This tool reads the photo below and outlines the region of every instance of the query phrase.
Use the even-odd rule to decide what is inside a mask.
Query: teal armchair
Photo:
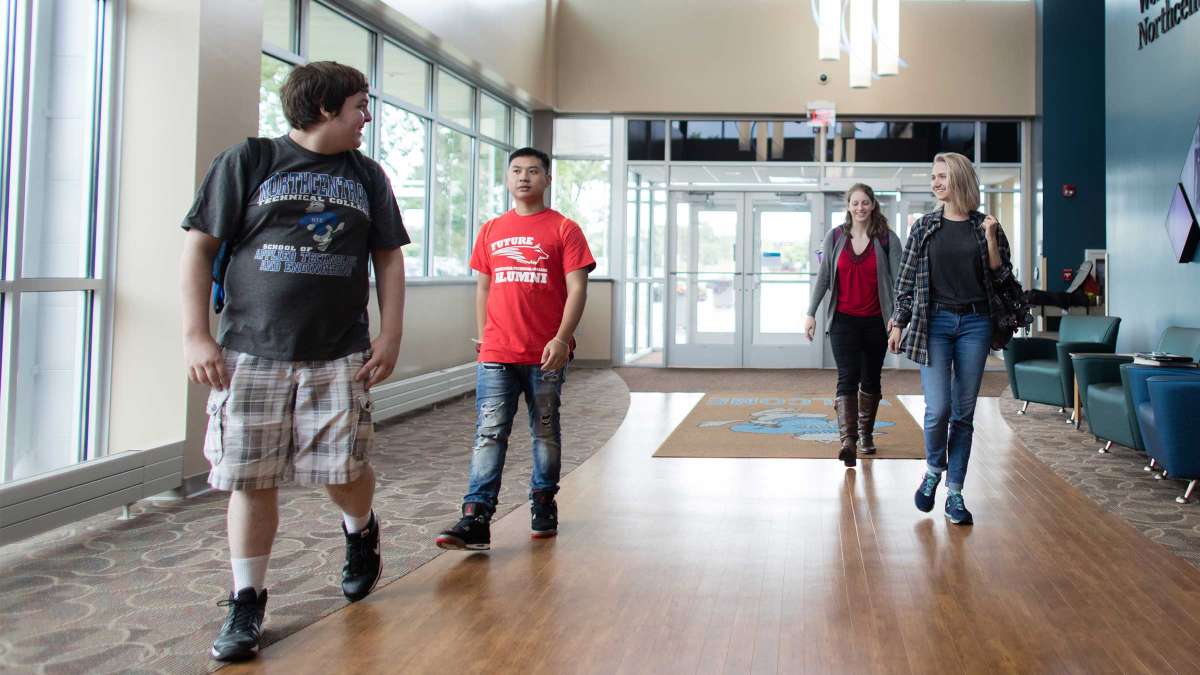
[[[1004,350],[1004,358],[1013,397],[1026,403],[1019,414],[1023,414],[1031,402],[1055,406],[1061,409],[1074,406],[1074,369],[1070,354],[1075,353],[1114,353],[1120,322],[1120,317],[1067,315],[1061,321],[1058,341],[1047,338],[1014,338]]]
[[[1147,447],[1142,438],[1130,395],[1122,381],[1122,364],[1132,363],[1132,356],[1111,354],[1077,354],[1074,360],[1075,373],[1079,383],[1081,402],[1091,432],[1106,444],[1099,451],[1108,452],[1114,442],[1143,452]],[[1200,328],[1167,327],[1154,350],[1191,356],[1200,362]]]

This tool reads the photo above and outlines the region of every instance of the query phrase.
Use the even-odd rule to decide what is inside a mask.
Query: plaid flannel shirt
[[[895,283],[895,306],[891,321],[903,331],[901,350],[908,358],[921,365],[930,365],[928,347],[930,304],[930,272],[929,245],[931,238],[943,225],[943,212],[940,208],[919,219],[910,230]],[[997,284],[1012,276],[1011,256],[1009,244],[1002,228],[998,223],[996,229],[998,249],[1002,263],[1000,269],[992,270],[989,263],[987,241],[982,223],[986,216],[976,210],[969,215],[969,220],[974,225],[980,259],[985,272],[983,281],[989,304],[990,313],[993,318],[1005,310],[996,290]]]

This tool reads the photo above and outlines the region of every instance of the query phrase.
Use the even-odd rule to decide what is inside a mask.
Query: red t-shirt
[[[878,290],[877,265],[874,242],[870,241],[862,254],[854,255],[852,242],[847,240],[837,263],[837,283],[838,287],[836,311],[855,317],[867,317],[882,316]]]
[[[557,211],[547,209],[534,215],[522,216],[512,210],[484,224],[477,238],[470,264],[473,269],[491,277],[486,320],[479,361],[524,365],[539,364],[545,347],[557,333],[562,320],[567,297],[566,274],[581,269],[595,269],[595,262],[581,228]]]

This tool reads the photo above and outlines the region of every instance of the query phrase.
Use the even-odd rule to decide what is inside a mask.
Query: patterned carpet
[[[1149,463],[1145,455],[1132,449],[1114,444],[1109,455],[1096,452],[1103,444],[1087,431],[1086,419],[1080,430],[1075,430],[1053,407],[1032,404],[1024,417],[1016,414],[1021,405],[1006,391],[1000,402],[1002,413],[1024,446],[1055,472],[1106,510],[1121,517],[1149,539],[1159,543],[1195,566],[1200,567],[1200,502],[1179,505],[1174,499],[1183,494],[1187,482],[1175,480],[1156,480],[1142,468]]]
[[[214,494],[183,502],[140,502],[131,521],[120,521],[109,513],[0,549],[0,671],[7,673],[197,673],[215,668],[206,652],[225,614],[214,603],[226,593],[230,580],[225,538],[225,496]],[[467,396],[406,418],[380,424],[373,461],[378,477],[376,509],[382,528],[385,567],[381,587],[443,553],[432,544],[435,533],[455,521],[466,481],[474,424],[474,398]],[[280,492],[280,528],[267,581],[271,592],[263,645],[277,641],[347,604],[338,587],[344,548],[339,511],[316,489],[286,488]],[[580,369],[569,372],[562,410],[564,431],[563,474],[570,472],[602,446],[621,423],[629,406],[629,391],[612,370]],[[512,435],[498,516],[525,501],[530,471],[530,445],[524,414],[520,412]]]

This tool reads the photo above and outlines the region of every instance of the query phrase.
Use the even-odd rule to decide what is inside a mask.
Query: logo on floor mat
[[[827,443],[839,442],[840,438],[837,422],[827,414],[802,412],[798,409],[786,408],[775,408],[751,412],[748,420],[705,421],[699,424],[699,428],[729,428],[732,432],[774,435],[791,435],[794,439]],[[875,434],[887,435],[886,429],[895,426],[894,422],[878,420],[874,424]]]

